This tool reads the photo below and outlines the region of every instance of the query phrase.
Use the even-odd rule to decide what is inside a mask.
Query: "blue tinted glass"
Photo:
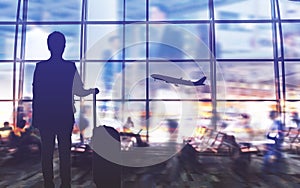
[[[82,1],[80,0],[66,0],[62,1],[56,0],[43,0],[42,2],[40,1],[28,1],[28,21],[80,21],[81,19],[82,5]]]

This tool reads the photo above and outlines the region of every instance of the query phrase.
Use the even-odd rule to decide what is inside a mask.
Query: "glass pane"
[[[243,1],[232,1],[227,3],[222,1],[217,1],[214,6],[215,6],[215,18],[218,19],[231,20],[235,20],[248,19],[246,20],[253,19],[266,19],[271,18],[271,10],[270,1],[245,0]]]
[[[131,24],[125,26],[125,47],[126,51],[125,56],[126,59],[146,59],[146,26],[143,24]]]
[[[63,1],[55,0],[53,1],[28,1],[28,21],[80,21],[81,19],[82,5],[81,0],[65,0]]]
[[[17,5],[18,1],[5,0],[1,0],[0,5],[1,9],[0,14],[0,21],[16,21],[16,19]]]
[[[300,62],[285,62],[285,79],[286,85],[285,83],[286,89],[286,95],[287,99],[299,99],[300,88],[299,86],[300,76],[299,71],[300,66]]]
[[[208,63],[202,62],[196,63],[198,62],[150,62],[150,77],[151,75],[150,84],[150,99],[160,99],[193,100],[204,99],[210,98],[209,75]],[[204,85],[194,86],[193,83],[195,83],[205,76],[206,78],[203,83]]]
[[[225,82],[226,90],[226,99],[274,99],[275,95],[274,76],[273,63],[263,62],[257,62],[259,63],[251,62],[234,62],[232,63],[228,62],[219,63]]]
[[[208,42],[208,38],[207,25],[201,25],[191,24],[193,25],[166,24],[160,23],[162,24],[151,24],[149,30],[149,54],[150,58],[159,59],[168,59],[166,60],[175,59],[208,59],[210,52],[207,46]]]
[[[88,25],[87,28],[87,49],[86,58],[90,60],[100,59],[105,60],[121,60],[122,58],[123,39],[122,34],[122,27],[117,25]]]
[[[126,0],[125,6],[126,4],[125,11],[126,15],[125,16],[126,21],[134,20],[137,21],[142,21],[146,20],[146,1],[132,0]]]
[[[291,130],[293,131],[290,136],[294,135],[297,133],[297,129],[299,129],[299,115],[300,111],[299,106],[300,106],[299,104],[300,102],[296,101],[298,102],[286,102],[286,107],[285,112],[286,110],[285,118],[286,122],[285,123],[286,130],[292,129]]]
[[[129,62],[125,64],[125,68],[123,71],[125,75],[125,85],[123,86],[125,89],[125,99],[145,99],[146,97],[146,66],[145,62]]]
[[[2,90],[0,93],[0,99],[13,99],[13,63],[0,63],[0,83]]]
[[[271,24],[253,24],[245,23],[243,24],[220,24],[216,25],[216,42],[217,48],[220,48],[220,52],[217,57],[220,58],[273,58],[272,41],[272,31]]]
[[[30,63],[26,63],[25,65],[24,74],[23,85],[24,83],[23,90],[23,97],[26,97],[32,99],[32,90],[33,76],[35,68],[35,65],[37,64]]]
[[[299,47],[300,43],[299,28],[300,30],[300,23],[284,23],[283,26],[283,31],[284,53],[284,57],[287,58],[299,58],[300,56],[300,51],[298,47]]]
[[[279,0],[280,10],[282,20],[283,19],[299,19],[300,17],[299,8],[300,10],[300,5],[299,1],[295,0]]]
[[[124,125],[127,120],[128,117],[130,117],[133,123],[133,127],[130,128],[130,131],[134,132],[132,133],[137,133],[142,129],[141,133],[139,134],[144,135],[146,135],[146,121],[145,102],[135,102],[129,101],[131,102],[125,102],[123,103],[123,107],[118,109],[120,110],[118,116],[117,116],[119,121],[123,123],[121,124]],[[142,139],[145,139],[143,136]],[[118,105],[121,106],[121,104]]]
[[[63,33],[65,35],[66,39],[66,47],[63,56],[66,59],[79,59],[80,51],[80,25],[53,25],[47,26],[29,25],[31,26],[27,26],[26,40],[25,51],[25,59],[28,60],[42,60],[47,59],[50,57],[50,53],[47,46],[47,41],[48,35],[54,31],[58,31]]]
[[[84,142],[85,141],[89,140],[90,137],[91,139],[93,128],[93,110],[92,101],[84,100],[82,102],[78,101],[75,102],[76,113],[74,114],[75,118],[75,127],[82,131],[83,131]],[[72,140],[73,143],[79,143],[80,141],[80,136],[79,131],[73,131]]]
[[[8,121],[11,126],[13,123],[13,102],[0,102],[0,127],[2,127],[4,122]]]
[[[150,114],[151,112],[149,132],[150,138],[150,142],[165,142],[172,141],[182,143],[183,137],[187,137],[192,136],[193,131],[197,124],[199,117],[198,112],[199,105],[198,107],[198,102],[169,101],[156,101],[154,102],[150,102]]]
[[[120,99],[122,95],[121,91],[122,83],[123,85],[122,78],[122,73],[123,71],[122,66],[122,62],[113,62],[107,61],[109,62],[87,63],[86,66],[86,70],[85,81],[86,87],[90,88],[95,86],[99,88],[100,92],[97,96],[97,98],[102,99]]]
[[[208,0],[197,1],[191,0],[179,1],[175,1],[161,2],[154,0],[150,0],[149,13],[149,20],[152,21],[156,21],[177,20],[193,20],[204,19],[208,19]]]
[[[0,53],[0,59],[3,60],[13,59],[14,50],[15,34],[15,26],[10,26],[0,25],[0,46],[1,44]]]
[[[222,123],[222,127],[219,127],[219,130],[226,132],[231,132],[238,137],[239,141],[255,139],[256,140],[264,140],[266,132],[269,128],[272,123],[269,117],[269,112],[276,106],[276,102],[226,102],[226,108],[219,111],[220,116]],[[232,132],[231,126],[242,126],[241,121],[241,114],[246,114],[249,116],[248,125],[253,129],[254,133],[253,137],[249,137],[249,135],[242,134],[237,132]]]
[[[89,0],[88,3],[88,9],[87,7],[88,12],[86,13],[88,13],[87,17],[89,21],[118,21],[123,20],[123,9],[124,5],[123,4],[123,0],[104,1],[105,0]]]

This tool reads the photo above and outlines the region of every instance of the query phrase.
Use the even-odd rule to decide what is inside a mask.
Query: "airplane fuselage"
[[[204,85],[204,83],[203,83],[206,78],[207,77],[203,77],[202,80],[204,81],[193,82],[193,81],[181,79],[168,76],[157,74],[152,74],[151,77],[155,79],[165,81],[167,83],[169,83],[177,85],[184,85],[191,86]]]

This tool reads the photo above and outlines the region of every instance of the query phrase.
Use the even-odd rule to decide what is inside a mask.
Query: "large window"
[[[264,121],[258,121],[268,118],[267,114],[272,108],[287,113],[300,110],[298,106],[300,99],[299,88],[300,34],[300,2],[285,0],[243,0],[239,1],[225,0],[176,0],[170,1],[148,0],[141,2],[137,0],[63,0],[44,0],[40,1],[28,0],[1,0],[0,5],[0,83],[1,87],[0,98],[0,123],[8,121],[15,125],[18,105],[26,106],[26,120],[29,125],[32,96],[31,86],[35,63],[50,56],[46,41],[48,34],[56,30],[65,33],[67,42],[64,58],[75,61],[86,88],[98,87],[101,91],[97,98],[97,124],[108,122],[120,130],[129,115],[135,123],[134,132],[142,131],[150,141],[158,141],[159,137],[166,134],[164,127],[166,121],[176,121],[178,125],[178,140],[191,133],[185,130],[184,126],[195,127],[205,125],[218,129],[224,125],[233,122],[239,113],[248,113],[252,118],[252,125],[257,129],[265,129]],[[193,87],[163,82],[152,78],[153,73],[185,80],[196,81],[205,76],[205,85]],[[92,129],[91,96],[82,100],[76,97],[76,105],[79,109],[75,117],[80,117],[79,113],[83,113],[88,118]],[[86,134],[91,136],[91,130]]]

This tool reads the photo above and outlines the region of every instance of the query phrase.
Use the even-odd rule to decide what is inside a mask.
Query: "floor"
[[[191,158],[190,151],[186,153],[183,151],[164,162],[150,167],[132,168],[124,167],[122,170],[122,188],[145,188],[149,187],[166,188],[172,187],[187,188],[254,188],[256,187],[293,188],[300,187],[300,155],[287,151],[284,152],[284,160],[276,165],[276,172],[267,172],[262,170],[263,156],[252,155],[251,161],[249,165],[245,165],[241,164],[237,165],[227,156],[217,156],[211,155],[205,156],[196,154],[196,158]],[[40,159],[37,154],[23,154],[23,156],[13,157],[0,154],[0,188],[39,188],[43,186]],[[77,188],[92,188],[96,187],[92,179],[92,162],[90,154],[82,154],[78,153],[73,155],[72,178],[72,187]],[[154,147],[150,146],[148,152],[154,157],[160,157],[166,149],[164,145]],[[57,151],[54,160],[55,184],[59,187],[59,173]]]

